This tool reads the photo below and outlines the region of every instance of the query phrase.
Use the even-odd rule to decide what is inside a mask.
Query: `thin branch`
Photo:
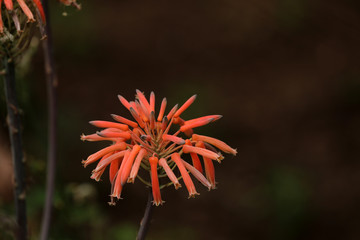
[[[149,188],[150,190],[148,195],[148,199],[145,211],[144,216],[140,223],[140,226],[136,240],[144,240],[146,236],[150,223],[153,207],[152,200],[153,202],[152,190],[153,189]]]
[[[8,123],[11,146],[12,156],[14,168],[15,176],[15,203],[17,223],[18,224],[16,234],[18,240],[23,240],[27,239],[27,227],[26,204],[26,193],[25,189],[26,187],[24,169],[24,162],[25,162],[22,145],[21,130],[21,124],[17,99],[15,83],[15,67],[13,61],[7,57],[3,59],[6,70],[4,79],[5,85],[5,93],[7,105],[8,117]]]
[[[42,41],[44,55],[45,69],[47,84],[48,108],[48,155],[47,166],[46,189],[46,196],[41,229],[41,240],[46,240],[48,239],[51,220],[55,180],[56,170],[56,160],[57,132],[56,128],[57,122],[57,104],[56,91],[58,83],[56,72],[55,72],[53,48],[51,27],[49,15],[48,0],[42,0],[42,2],[46,18],[45,35],[46,33],[47,38]]]

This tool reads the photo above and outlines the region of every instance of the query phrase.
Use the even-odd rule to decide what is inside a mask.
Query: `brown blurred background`
[[[218,137],[238,149],[238,157],[227,156],[221,165],[215,165],[218,190],[207,192],[202,186],[196,185],[201,196],[188,200],[185,188],[176,191],[171,187],[161,191],[165,204],[155,209],[148,239],[360,239],[360,163],[360,2],[356,0],[287,0],[161,1],[81,1],[83,9],[79,12],[54,3],[51,9],[55,49],[59,79],[59,153],[54,217],[51,239],[134,239],[146,203],[147,189],[139,182],[125,187],[122,200],[114,208],[107,205],[110,188],[107,177],[99,184],[90,179],[91,167],[83,169],[80,161],[105,145],[97,143],[83,143],[78,139],[81,133],[89,134],[97,130],[88,124],[89,120],[103,119],[110,120],[110,113],[130,116],[117,100],[117,93],[132,100],[137,88],[148,94],[153,90],[158,100],[166,96],[170,105],[181,104],[193,94],[198,93],[198,99],[183,116],[190,118],[211,114],[220,114],[224,116],[220,121],[198,129],[200,133]],[[31,233],[34,240],[38,237],[43,204],[46,161],[46,97],[42,55],[40,50],[36,55],[31,69],[25,74],[19,74],[19,89],[23,113],[28,181],[28,209]],[[0,186],[0,217],[6,219],[13,213],[10,186]],[[1,95],[1,107],[2,138],[6,140],[5,111]],[[4,159],[0,160],[0,171],[5,169]],[[6,142],[2,150],[9,149]]]

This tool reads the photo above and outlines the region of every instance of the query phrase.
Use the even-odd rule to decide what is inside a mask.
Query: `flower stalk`
[[[144,240],[148,231],[150,224],[152,214],[153,210],[153,206],[152,201],[153,203],[153,197],[151,188],[150,188],[148,196],[148,198],[144,214],[143,218],[140,223],[140,226],[136,240]]]
[[[40,240],[48,240],[51,219],[53,200],[55,182],[56,170],[57,135],[57,89],[58,81],[55,69],[55,63],[53,51],[52,34],[49,13],[48,0],[42,0],[42,3],[46,20],[45,31],[47,38],[43,39],[42,43],[44,58],[45,70],[47,86],[48,110],[48,141],[46,187],[46,191],[45,202],[42,220]]]
[[[24,166],[25,160],[23,152],[21,129],[20,110],[18,106],[18,102],[16,93],[15,74],[15,68],[14,63],[12,59],[8,57],[4,57],[3,61],[6,70],[4,78],[5,88],[5,93],[8,115],[8,125],[10,138],[12,157],[14,169],[15,181],[15,189],[14,193],[16,214],[17,227],[16,234],[16,239],[21,240],[27,239],[27,225],[26,202],[26,187]]]

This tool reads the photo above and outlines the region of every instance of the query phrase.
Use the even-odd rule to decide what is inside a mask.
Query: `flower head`
[[[0,9],[1,7],[0,16],[0,34],[4,34],[4,26],[1,14],[2,15],[3,12],[1,6],[3,2],[5,6],[4,13],[8,14],[12,19],[14,24],[14,26],[19,33],[21,30],[21,25],[20,27],[22,17],[21,12],[23,14],[25,15],[27,19],[26,21],[29,22],[35,22],[34,11],[35,9],[36,13],[35,14],[39,15],[40,18],[42,22],[45,22],[45,14],[40,0],[32,0],[32,2],[34,6],[35,7],[33,11],[31,10],[32,6],[29,7],[26,3],[25,0],[16,0],[16,5],[14,6],[13,0],[0,0]],[[17,8],[18,8],[22,9],[20,14],[21,15],[17,14]]]
[[[172,185],[177,189],[181,187],[179,180],[183,181],[189,193],[189,197],[194,197],[198,194],[195,188],[191,175],[210,190],[215,188],[215,173],[213,160],[220,162],[224,157],[218,150],[235,155],[237,151],[222,141],[211,137],[194,134],[192,129],[208,124],[221,118],[221,115],[211,115],[188,120],[181,119],[181,114],[194,102],[196,95],[189,98],[179,109],[177,104],[165,115],[167,101],[165,97],[162,101],[159,112],[156,118],[155,111],[155,94],[151,92],[149,101],[141,91],[137,90],[135,101],[128,102],[123,96],[118,96],[121,103],[128,109],[135,121],[113,114],[113,118],[117,122],[103,121],[90,121],[91,125],[104,129],[93,134],[80,136],[83,141],[111,141],[111,145],[91,155],[82,162],[85,167],[95,162],[99,162],[93,172],[91,177],[98,182],[105,169],[109,166],[109,175],[111,186],[111,200],[110,204],[115,205],[114,198],[120,199],[122,190],[126,183],[134,183],[136,178],[152,188],[154,204],[158,206],[163,203],[160,190],[164,187]],[[146,178],[138,173],[141,168],[151,176]],[[191,162],[185,161],[186,153],[191,157]],[[173,133],[170,131],[177,125],[178,130]],[[179,171],[179,177],[174,173],[176,167]],[[201,158],[205,171],[204,176]],[[158,178],[164,178],[161,182]]]

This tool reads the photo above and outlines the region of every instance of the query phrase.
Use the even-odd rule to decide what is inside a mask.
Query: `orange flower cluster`
[[[18,18],[18,17],[13,10],[14,10],[13,0],[0,0],[0,11],[2,8],[1,9],[3,1],[4,2],[5,8],[11,13],[10,15],[15,24],[17,31],[20,31],[20,22]],[[35,19],[33,14],[26,3],[25,4],[25,0],[17,0],[17,2],[19,6],[27,17],[28,18],[28,22],[35,22]],[[40,14],[41,18],[42,21],[45,22],[45,16],[43,8],[40,0],[32,0],[38,10]],[[1,10],[0,13],[0,34],[3,33],[4,29],[3,20],[2,22]]]
[[[111,184],[111,200],[110,204],[115,205],[114,198],[120,199],[122,190],[126,183],[134,183],[136,177],[152,188],[154,204],[158,206],[163,203],[161,196],[160,189],[174,184],[175,190],[182,186],[178,180],[182,179],[189,193],[189,198],[198,195],[190,174],[210,190],[215,188],[215,173],[213,160],[220,162],[224,158],[218,150],[235,155],[237,151],[220,140],[211,137],[194,134],[193,129],[221,119],[222,115],[211,115],[185,121],[181,118],[181,114],[194,102],[196,95],[189,98],[179,109],[177,104],[165,115],[167,100],[163,98],[157,118],[155,114],[155,94],[151,92],[149,102],[143,93],[136,90],[136,100],[128,102],[125,98],[119,95],[119,100],[130,112],[135,121],[113,114],[112,118],[118,122],[102,121],[91,121],[90,124],[104,129],[94,134],[80,136],[83,141],[111,141],[111,145],[91,155],[83,161],[84,167],[98,161],[96,168],[92,172],[91,178],[99,181],[106,168],[109,166],[109,176]],[[150,173],[150,182],[146,181],[138,174],[140,167]],[[170,134],[171,126],[179,125],[177,132]],[[183,159],[183,154],[189,154],[192,162],[188,162]],[[159,178],[167,178],[167,182],[160,185]],[[176,176],[174,172],[177,167],[181,177]],[[178,135],[182,133],[190,138],[184,139]],[[203,166],[199,157],[203,160]]]

